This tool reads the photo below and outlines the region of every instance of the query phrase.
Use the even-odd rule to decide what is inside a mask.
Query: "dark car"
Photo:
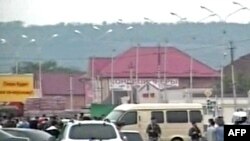
[[[8,133],[18,137],[23,137],[31,139],[29,140],[32,141],[55,141],[55,137],[54,137],[48,133],[43,131],[34,129],[18,128],[3,128],[2,130]]]
[[[0,141],[28,141],[28,139],[27,138],[17,137],[10,134],[0,129]]]
[[[127,141],[143,141],[143,139],[139,132],[138,131],[128,130],[121,130],[121,134],[123,137],[124,138],[125,136],[126,140]]]

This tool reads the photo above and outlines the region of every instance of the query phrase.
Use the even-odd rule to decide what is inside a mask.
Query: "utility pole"
[[[95,80],[95,57],[94,55],[91,59],[91,75],[92,89],[92,95],[96,98],[94,99],[98,101],[95,102],[99,103],[100,98],[98,94],[98,97],[95,92],[96,92],[96,90],[95,83],[96,85]]]
[[[113,89],[114,83],[114,79],[113,81],[114,77],[114,73],[113,75],[114,71],[114,55],[115,49],[112,49],[111,55],[112,53],[111,58],[111,81],[110,85],[111,91],[111,102],[113,106],[115,103],[114,90]]]
[[[167,40],[166,42],[166,47],[164,47],[164,62],[163,60],[164,64],[164,71],[163,72],[164,76],[163,80],[164,79],[163,83],[164,85],[163,84],[164,88],[163,86],[164,96],[163,97],[165,102],[168,102],[167,87],[167,77],[166,79],[167,75],[167,69],[166,71],[167,67]]]
[[[157,66],[158,64],[157,69],[158,74],[157,72],[158,82],[158,86],[159,90],[158,91],[158,95],[161,95],[161,83],[162,85],[161,80],[161,48],[159,44],[158,51],[158,61]]]
[[[134,86],[133,79],[133,64],[131,64],[130,69],[130,79],[131,83],[130,86],[131,84],[130,98],[130,103],[134,103],[133,96],[134,96],[133,91],[133,84]]]
[[[69,89],[70,93],[70,110],[73,110],[73,81],[72,74],[70,74],[70,79],[69,77],[70,81],[70,91]]]
[[[236,87],[235,81],[234,68],[234,51],[235,47],[233,46],[233,42],[231,41],[229,42],[230,48],[229,46],[231,57],[231,68],[232,82],[233,97],[234,101],[234,110],[236,110],[237,106],[237,102]]]
[[[193,101],[193,58],[191,55],[190,60],[190,85],[189,98],[189,102],[192,103]]]

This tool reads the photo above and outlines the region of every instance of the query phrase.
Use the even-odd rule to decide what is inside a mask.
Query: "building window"
[[[202,120],[202,116],[201,111],[191,111],[189,112],[190,116],[190,120],[191,122],[195,122],[200,123]]]
[[[153,98],[155,97],[155,94],[154,93],[150,93],[150,97]]]
[[[137,124],[137,112],[133,111],[134,112],[129,112],[124,115],[121,119],[120,121],[124,122],[126,126],[127,125]]]
[[[149,94],[147,93],[143,93],[143,98],[148,98],[149,96]]]
[[[186,123],[188,122],[188,118],[187,111],[167,111],[166,115],[167,113],[167,122],[170,123]]]
[[[162,111],[155,111],[151,112],[151,117],[154,117],[157,121],[157,123],[163,123],[164,121],[164,116]]]

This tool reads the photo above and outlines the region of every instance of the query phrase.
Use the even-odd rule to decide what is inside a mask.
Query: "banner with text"
[[[164,82],[164,79],[159,80],[157,79],[138,79],[138,81],[137,83],[135,79],[132,80],[130,79],[114,79],[112,83],[110,79],[110,83],[111,82],[109,86],[110,86],[110,89],[118,89],[122,90],[127,91],[131,90],[131,86],[135,86],[140,87],[144,85],[149,82],[152,82],[157,85],[161,88],[165,88],[178,87],[179,85],[179,80],[177,79],[166,79]]]
[[[0,101],[8,102],[17,101],[25,101],[28,97],[32,97],[34,94],[34,83],[33,76],[32,74],[29,74],[25,75],[0,75]]]

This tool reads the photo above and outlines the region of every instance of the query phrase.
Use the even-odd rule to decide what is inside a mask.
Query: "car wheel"
[[[183,139],[179,138],[175,138],[170,141],[183,141]]]

